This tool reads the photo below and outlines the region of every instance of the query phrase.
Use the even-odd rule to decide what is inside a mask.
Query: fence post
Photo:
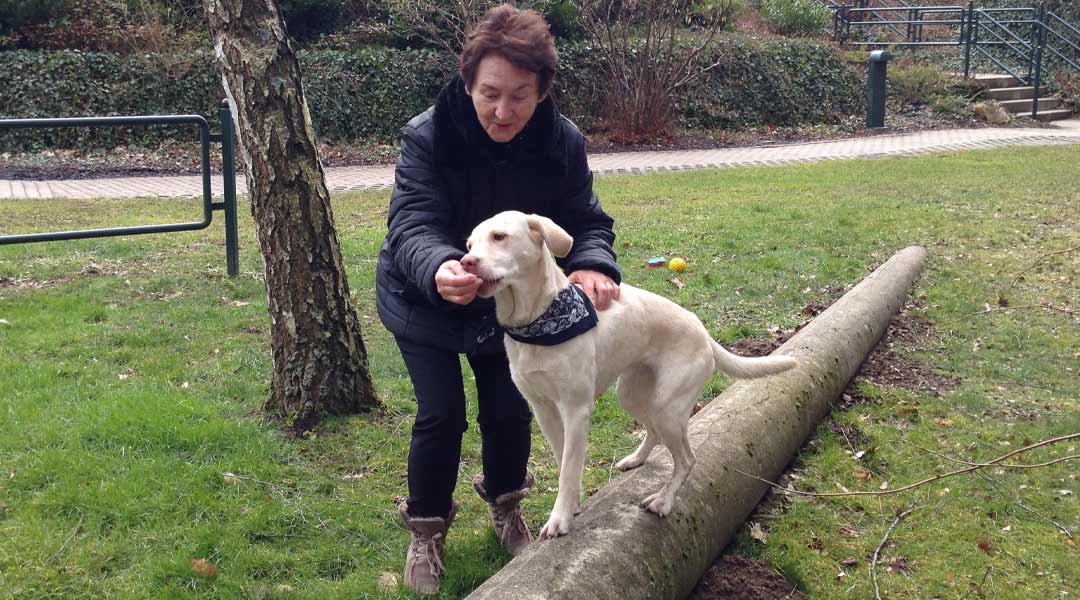
[[[1031,114],[1032,118],[1036,118],[1038,113],[1038,108],[1040,96],[1042,51],[1046,42],[1045,27],[1046,9],[1045,2],[1041,2],[1038,7],[1035,22],[1032,26],[1036,29],[1035,44],[1033,54],[1033,71],[1031,79],[1033,83],[1033,97]]]
[[[236,188],[235,175],[236,171],[234,147],[234,131],[232,115],[228,100],[224,100],[219,111],[222,135],[222,160],[226,245],[227,272],[230,277],[234,277],[239,274],[238,261],[238,234]]]
[[[961,25],[961,41],[965,44],[964,59],[964,79],[970,78],[970,63],[971,49],[973,38],[973,27],[975,23],[974,0],[970,0]],[[966,25],[966,34],[965,31],[965,23]]]
[[[849,33],[848,24],[849,15],[848,14],[848,6],[846,3],[841,5],[835,14],[837,21],[836,37],[838,42],[842,45],[846,42]]]

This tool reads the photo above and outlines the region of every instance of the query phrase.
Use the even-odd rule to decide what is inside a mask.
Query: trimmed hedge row
[[[101,53],[14,51],[0,53],[0,118],[158,114],[202,114],[217,128],[217,114],[223,92],[210,51],[181,56],[144,55],[124,57]],[[692,128],[726,128],[766,123],[779,125],[820,120],[861,111],[863,92],[858,79],[831,48],[804,40],[759,41],[732,35],[719,42],[712,56],[702,58],[702,68],[719,61],[718,66],[691,84],[678,103],[685,124]],[[395,139],[403,123],[429,106],[456,65],[433,51],[372,48],[356,52],[308,51],[300,53],[305,89],[319,138],[339,142]],[[58,129],[19,130],[0,133],[0,150],[39,149],[43,147],[104,147],[133,143],[152,144],[167,139],[193,139],[197,134],[190,128],[153,127],[126,129]],[[561,68],[554,93],[561,110],[584,127],[590,126],[602,92],[598,85],[604,73],[599,53],[585,43],[560,46]]]

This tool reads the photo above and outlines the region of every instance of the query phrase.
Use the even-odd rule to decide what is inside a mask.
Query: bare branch
[[[1046,253],[1041,255],[1030,265],[1013,276],[1009,285],[998,295],[1003,296],[1009,292],[1023,276],[1032,270],[1048,258],[1052,256],[1067,254],[1080,251],[1080,246],[1076,246],[1065,249]]]
[[[638,139],[666,133],[673,125],[675,110],[675,90],[716,66],[700,69],[692,67],[712,43],[730,15],[733,0],[718,0],[710,4],[705,32],[691,44],[685,39],[696,2],[689,0],[650,0],[617,2],[613,0],[576,0],[586,30],[606,60],[609,75],[600,112],[616,134]]]
[[[897,526],[900,521],[916,509],[915,507],[898,514],[886,532],[877,548],[875,550],[869,569],[873,582],[876,600],[881,600],[880,592],[876,574],[876,565],[881,551],[895,527]]]
[[[1072,316],[1080,316],[1080,311],[1064,308],[1054,306],[1050,304],[1038,304],[1022,305],[1003,307],[988,307],[983,310],[967,314],[951,319],[939,322],[938,326],[964,320],[971,317],[1013,310],[1034,309],[1041,309],[1053,311]]]
[[[997,466],[1008,458],[1041,447],[1073,439],[1080,438],[1080,432],[1078,432],[1041,441],[1010,452],[985,463],[974,463],[970,466],[947,473],[936,475],[908,485],[893,489],[877,491],[862,491],[835,493],[819,493],[797,490],[791,487],[786,487],[754,475],[749,474],[737,469],[736,472],[753,479],[766,483],[775,488],[788,493],[811,497],[840,497],[863,496],[884,496],[896,494],[950,477],[967,473],[990,466]],[[1065,457],[1046,464],[1052,464],[1076,457]]]

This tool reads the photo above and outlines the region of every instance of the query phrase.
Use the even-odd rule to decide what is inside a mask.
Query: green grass
[[[373,268],[384,230],[387,192],[336,196],[336,220],[384,414],[330,420],[304,440],[289,441],[256,417],[269,381],[268,315],[251,216],[241,214],[241,277],[226,278],[220,221],[204,232],[0,247],[0,340],[0,598],[406,598],[402,589],[380,590],[379,577],[400,572],[408,536],[396,517],[395,501],[405,494],[405,459],[414,409],[405,368],[373,307]],[[913,243],[928,246],[931,258],[911,309],[937,323],[936,336],[916,356],[963,383],[941,396],[870,386],[874,402],[833,414],[867,454],[857,461],[847,440],[823,426],[794,464],[800,488],[828,491],[898,486],[957,466],[918,447],[972,461],[985,460],[1035,440],[1080,430],[1080,325],[1076,317],[1032,308],[974,316],[1045,252],[1080,246],[1080,147],[1072,146],[598,179],[597,191],[617,223],[617,248],[627,281],[666,295],[695,311],[718,338],[729,341],[799,324],[804,305],[832,300],[896,251]],[[790,502],[756,516],[768,533],[764,544],[741,532],[732,550],[765,559],[814,598],[874,597],[868,563],[898,509],[919,506],[892,533],[877,570],[883,598],[1056,598],[1080,594],[1080,553],[1052,522],[1080,532],[1075,461],[1034,470],[982,471],[892,497]],[[0,233],[190,220],[197,218],[198,203],[172,200],[0,201]],[[461,597],[506,563],[467,480],[480,468],[476,425],[467,432],[458,495],[463,508],[450,535],[443,598]],[[1045,257],[1006,294],[1011,306],[1045,303],[1080,310],[1080,252]],[[608,394],[599,401],[584,488],[595,491],[611,477],[610,464],[636,446],[635,426]],[[538,433],[531,462],[539,484],[524,506],[534,528],[541,525],[554,500],[555,469]],[[687,257],[690,269],[679,276],[643,265],[654,255]],[[1020,457],[1041,462],[1074,453],[1077,444],[1063,444]],[[215,579],[193,574],[190,561],[205,558],[220,571]],[[722,392],[727,382],[717,377],[705,394]]]

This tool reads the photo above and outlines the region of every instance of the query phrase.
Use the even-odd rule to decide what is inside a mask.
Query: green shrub
[[[102,53],[74,52],[0,51],[0,118],[169,114],[202,114],[217,128],[217,114],[223,92],[212,54],[206,51],[171,56],[147,55],[120,56]],[[726,128],[769,123],[778,125],[828,120],[838,115],[862,112],[863,86],[830,47],[796,38],[764,42],[732,34],[721,39],[711,56],[701,58],[700,68],[719,63],[681,92],[678,107],[682,124],[690,128]],[[318,136],[326,141],[393,140],[409,118],[427,108],[456,67],[446,55],[427,50],[368,48],[352,52],[312,50],[299,52],[305,92]],[[602,56],[588,43],[559,43],[560,69],[552,93],[561,111],[584,128],[590,128],[595,107],[600,105],[604,66]],[[154,144],[170,138],[195,139],[193,128],[152,127],[138,129],[41,129],[8,131],[0,136],[0,151],[49,147],[109,147],[121,144]]]
[[[0,33],[12,31],[24,26],[42,24],[62,16],[68,0],[0,0]]]
[[[546,0],[539,8],[549,24],[552,34],[561,40],[568,41],[575,41],[583,39],[586,33],[580,14],[575,4],[570,0]]]
[[[680,102],[681,111],[688,126],[696,128],[730,128],[760,124],[791,125],[800,123],[830,121],[841,115],[862,113],[865,100],[864,87],[852,70],[833,49],[825,45],[805,40],[789,39],[755,40],[739,36],[726,36],[715,49],[712,57],[703,57],[702,67],[719,62],[715,68],[694,82]]]
[[[1080,75],[1073,72],[1060,71],[1055,74],[1053,81],[1053,86],[1058,90],[1058,94],[1062,97],[1067,108],[1069,108],[1074,112],[1080,113]]]
[[[946,95],[949,89],[950,81],[948,76],[938,65],[924,64],[905,65],[898,63],[888,70],[888,90],[890,94],[904,103],[911,104],[920,104],[927,103],[934,96]]]
[[[291,37],[302,43],[320,36],[337,30],[345,25],[346,0],[279,0],[279,6],[288,32]]]
[[[960,96],[948,94],[950,95],[941,95],[933,96],[930,101],[930,106],[934,113],[952,115],[961,115],[969,112],[969,102],[967,98]]]
[[[823,4],[815,0],[762,0],[760,12],[763,19],[774,29],[778,32],[785,35],[817,35],[823,33],[831,22],[832,15],[829,9]]]
[[[0,118],[11,118],[169,114],[199,114],[207,117],[215,129],[223,91],[212,53],[200,52],[167,59],[153,55],[119,56],[103,53],[17,51],[0,53]],[[431,51],[404,51],[389,49],[368,49],[356,53],[302,51],[299,56],[309,105],[318,135],[325,140],[353,140],[363,138],[393,138],[408,119],[429,106],[449,72],[448,64]],[[0,150],[48,147],[109,147],[121,144],[152,144],[171,138],[192,139],[196,134],[191,127],[156,127],[135,129],[125,128],[32,129],[5,132],[0,138]]]

